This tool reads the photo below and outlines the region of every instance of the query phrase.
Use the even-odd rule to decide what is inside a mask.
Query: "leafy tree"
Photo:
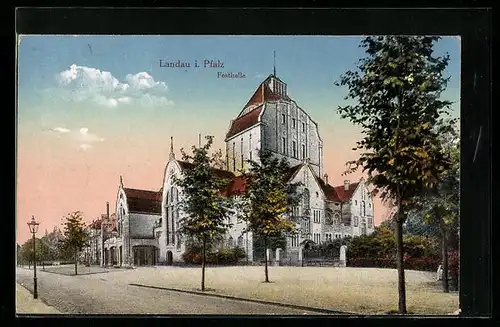
[[[289,175],[290,167],[286,158],[278,159],[270,151],[259,151],[259,161],[247,160],[249,167],[248,171],[243,171],[242,174],[246,184],[246,191],[243,195],[244,200],[243,203],[247,203],[247,207],[241,217],[247,220],[247,230],[253,233],[254,238],[262,238],[264,245],[264,249],[268,249],[270,238],[279,238],[286,234],[294,231],[294,223],[285,216],[291,212],[291,208],[299,203],[300,199],[297,191],[298,183],[289,183]],[[269,282],[268,265],[267,255],[264,254],[265,262],[265,282]]]
[[[69,251],[74,254],[75,266],[75,275],[77,275],[77,270],[78,256],[80,251],[87,245],[89,240],[86,232],[85,231],[86,224],[83,220],[83,215],[81,211],[76,211],[70,213],[64,217],[65,221],[63,224],[64,228],[64,238],[62,241],[62,249]]]
[[[212,158],[212,166],[215,168],[219,169],[224,170],[228,167],[226,167],[226,162],[225,157],[221,149],[219,149],[213,153]]]
[[[404,232],[413,235],[434,237],[439,235],[439,226],[436,224],[428,221],[424,216],[420,214],[420,212],[413,210],[408,211],[407,219],[403,227]]]
[[[20,250],[19,257],[23,262],[27,262],[31,263],[36,259],[38,263],[39,261],[44,260],[43,255],[44,251],[46,251],[42,248],[44,247],[43,243],[40,238],[35,238],[36,255],[34,255],[33,248],[33,240],[34,239],[30,238],[20,246]]]
[[[336,85],[347,86],[349,91],[345,99],[352,99],[354,104],[337,107],[342,117],[361,127],[363,136],[354,149],[363,151],[357,160],[348,162],[347,174],[356,171],[361,167],[364,172],[368,172],[368,181],[381,190],[381,198],[393,201],[398,210],[394,218],[397,250],[396,259],[398,274],[399,314],[406,314],[406,297],[403,261],[403,226],[409,206],[414,198],[425,187],[432,187],[440,182],[443,174],[451,165],[450,158],[442,150],[437,136],[450,130],[451,126],[444,121],[443,114],[449,113],[451,102],[438,99],[445,88],[449,79],[442,76],[449,60],[449,56],[437,57],[433,54],[433,45],[440,38],[421,36],[379,36],[366,38],[360,43],[366,52],[366,57],[360,59],[357,71],[347,71]]]
[[[207,245],[219,240],[226,232],[229,226],[228,217],[232,213],[230,209],[231,205],[230,198],[223,197],[221,191],[228,186],[229,181],[220,177],[214,172],[213,165],[216,159],[208,155],[208,152],[213,143],[213,136],[206,136],[206,145],[199,147],[192,146],[192,155],[188,155],[182,150],[183,160],[191,162],[193,167],[184,171],[181,178],[175,178],[173,182],[183,190],[183,199],[180,204],[181,210],[185,213],[185,217],[180,220],[180,225],[179,232],[194,240],[202,245],[202,267],[201,290],[205,292],[205,269],[206,263]]]
[[[447,151],[452,159],[452,166],[444,172],[442,180],[431,188],[425,188],[422,192],[420,196],[415,199],[413,206],[413,214],[417,216],[430,226],[437,226],[441,240],[441,252],[443,272],[443,288],[444,292],[449,292],[448,275],[448,246],[450,239],[456,232],[459,215],[459,168],[460,164],[459,159],[459,144],[458,133],[453,130],[448,133],[441,135],[440,139],[443,145],[444,150]]]

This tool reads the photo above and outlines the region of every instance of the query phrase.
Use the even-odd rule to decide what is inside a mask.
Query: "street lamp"
[[[33,296],[34,294],[34,299],[38,299],[37,288],[36,265],[36,258],[35,237],[36,232],[37,234],[39,223],[35,221],[35,217],[33,215],[31,221],[32,222],[28,222],[29,229],[33,236],[33,251],[34,271],[34,289]]]

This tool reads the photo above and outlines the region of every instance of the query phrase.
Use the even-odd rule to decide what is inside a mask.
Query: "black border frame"
[[[15,34],[116,34],[227,35],[343,35],[376,34],[412,34],[459,35],[462,41],[461,60],[461,224],[460,232],[461,245],[460,304],[463,316],[490,317],[494,314],[492,298],[493,293],[492,252],[492,158],[491,139],[492,44],[492,10],[487,8],[396,9],[294,8],[195,8],[26,8],[22,7],[15,10]],[[15,276],[15,269],[11,269],[3,279],[4,290],[10,290],[9,304],[2,304],[2,316],[15,315],[15,292],[11,283]],[[203,317],[203,324],[227,321],[227,316],[177,318],[182,323],[195,322],[196,318]],[[10,239],[3,237],[4,249],[11,250],[2,252],[2,257],[7,253],[15,253],[15,218]],[[389,316],[374,316],[373,320],[382,323],[387,319],[396,318]],[[266,320],[274,317],[248,317],[250,322],[259,323],[262,318]],[[18,321],[31,322],[31,318],[17,317]],[[429,317],[438,323],[447,318]],[[407,323],[422,319],[411,319],[400,317]],[[54,321],[65,322],[67,318],[55,317]],[[148,316],[134,319],[139,322]],[[15,164],[14,160],[14,191],[15,187]],[[103,316],[87,316],[84,318],[94,318]],[[113,321],[123,316],[113,316]],[[281,319],[303,319],[286,317]],[[456,322],[457,317],[449,317]],[[15,115],[14,125],[18,121]],[[348,323],[341,317],[343,323]]]

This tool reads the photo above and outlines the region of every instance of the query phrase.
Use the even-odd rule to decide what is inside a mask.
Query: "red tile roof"
[[[286,84],[278,78],[271,74],[261,83],[254,93],[250,99],[244,107],[245,108],[252,105],[257,105],[262,104],[267,101],[290,100],[289,96],[283,95],[283,96],[273,92],[269,86],[269,80],[273,77],[278,80],[282,83]]]
[[[89,224],[89,228],[94,229],[101,229],[101,219],[98,219],[93,221]]]
[[[344,185],[338,186],[335,187],[335,190],[340,200],[344,202],[350,200],[359,183],[360,182],[355,182],[357,183],[350,183],[349,186],[348,190],[345,190],[345,189]]]
[[[235,176],[231,181],[228,186],[227,189],[222,191],[221,194],[224,196],[241,194],[245,192],[247,183],[245,179],[241,176]]]
[[[273,92],[269,86],[269,80],[273,77],[283,83],[281,80],[273,75],[269,75],[258,87],[250,99],[244,107],[244,110],[250,106],[255,105],[259,106],[247,113],[241,116],[237,117],[232,123],[229,131],[226,136],[226,139],[258,123],[258,117],[262,109],[261,105],[262,106],[266,101],[291,100],[287,95],[282,95]]]
[[[248,113],[244,115],[239,117],[233,121],[232,120],[231,126],[228,133],[226,134],[226,138],[228,138],[239,133],[240,132],[258,123],[259,116],[263,108],[262,104],[260,106],[254,109]]]
[[[161,210],[162,192],[146,190],[135,189],[129,188],[124,188],[125,193],[127,198],[128,208],[129,212],[148,213],[157,215],[161,215]]]

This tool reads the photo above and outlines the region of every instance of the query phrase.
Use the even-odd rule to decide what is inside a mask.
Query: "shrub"
[[[245,251],[239,247],[234,248],[221,248],[216,251],[207,251],[206,256],[206,260],[207,264],[225,265],[230,264],[236,264],[241,259],[245,258]],[[197,247],[189,247],[186,251],[182,256],[184,262],[192,264],[201,264],[202,250]]]
[[[347,258],[347,266],[354,267],[363,267],[386,268],[396,268],[396,263],[395,258]],[[404,263],[404,268],[406,269],[426,271],[436,271],[440,263],[440,260],[432,257],[416,258],[409,257]]]

